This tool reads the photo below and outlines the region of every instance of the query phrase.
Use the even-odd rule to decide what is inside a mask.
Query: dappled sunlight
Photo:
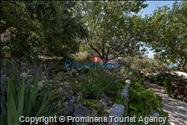
[[[169,113],[169,120],[171,125],[186,125],[187,123],[187,103],[183,102],[179,100],[174,99],[170,97],[166,94],[166,90],[162,87],[155,84],[150,83],[146,83],[146,85],[147,85],[157,94],[161,97],[162,97],[163,101],[163,106],[164,106],[163,108],[165,112]]]

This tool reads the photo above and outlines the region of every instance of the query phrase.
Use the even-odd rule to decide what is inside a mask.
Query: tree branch
[[[102,56],[100,52],[95,48],[91,45],[89,45],[91,49],[97,53],[100,58],[102,58]]]

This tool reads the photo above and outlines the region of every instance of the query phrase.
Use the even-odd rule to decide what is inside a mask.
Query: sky
[[[154,0],[156,1],[152,0],[154,1],[147,1],[145,2],[149,5],[148,6],[139,12],[138,15],[142,15],[143,16],[152,14],[154,11],[155,10],[159,7],[165,6],[165,5],[171,8],[173,4],[175,1],[166,1]],[[147,47],[148,51],[147,49],[147,54],[145,54],[149,56],[147,57],[153,58],[154,56],[154,52],[148,48]]]
[[[141,11],[140,10],[139,15],[145,16],[144,15],[148,14],[148,15],[154,12],[154,10],[158,8],[159,7],[165,6],[165,5],[171,8],[173,3],[176,1],[172,0],[174,1],[168,1],[154,0],[156,1],[152,0],[153,1],[147,1],[145,2],[149,5]]]

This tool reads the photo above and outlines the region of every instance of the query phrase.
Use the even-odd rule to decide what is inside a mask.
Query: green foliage
[[[127,101],[123,96],[117,96],[115,102],[115,103],[124,105]]]
[[[149,73],[154,73],[160,71],[168,70],[168,67],[163,63],[159,60],[153,58],[149,58],[145,56],[137,56],[133,57],[129,56],[129,57],[124,58],[125,62],[131,66],[132,68],[133,69],[138,71],[142,71],[144,74]]]
[[[135,32],[136,34],[136,28],[132,28],[134,25],[139,26],[138,22],[141,21],[139,16],[132,16],[132,12],[136,13],[146,6],[143,1],[133,1],[129,2],[123,1],[115,1],[111,2],[105,1],[97,1],[85,2],[86,1],[80,3],[79,7],[81,11],[82,9],[84,13],[80,14],[83,18],[88,29],[88,44],[92,51],[96,53],[100,58],[107,61],[109,58],[109,54],[110,54],[115,58],[122,55],[131,53],[132,54],[133,54],[133,50],[138,50],[138,47],[136,43],[137,42]]]
[[[2,36],[3,36],[1,40],[2,40],[1,44],[2,50],[1,57],[4,56],[12,56],[20,59],[24,58],[23,57],[31,61],[37,58],[37,55],[39,51],[38,48],[41,42],[40,39],[41,36],[40,27],[41,26],[37,19],[32,19],[30,13],[29,15],[28,10],[25,3],[24,2],[20,2],[12,1],[13,2],[7,1],[3,1],[1,2],[2,6],[2,13],[1,24],[0,26],[2,30],[1,31]]]
[[[82,101],[83,105],[85,105],[90,108],[95,109],[99,108],[98,107],[98,102],[99,104],[98,100],[94,99],[85,99]]]
[[[98,116],[102,117],[103,116],[107,114],[107,112],[108,108],[104,106],[106,106],[107,105],[103,105],[101,102],[101,100],[97,99],[83,99],[81,102],[81,103],[90,109],[91,109],[97,112]]]
[[[150,78],[153,83],[160,85],[165,87],[169,95],[171,95],[171,94],[174,90],[175,89],[173,85],[172,84],[173,81],[177,79],[178,79],[178,77],[170,74],[168,73],[161,73],[155,76],[153,76]]]
[[[41,94],[43,95],[39,95],[39,90],[37,82],[38,82],[37,80],[33,82],[36,82],[30,87],[32,88],[27,89],[23,80],[19,85],[19,86],[18,90],[15,85],[14,79],[10,79],[8,80],[7,99],[7,124],[10,125],[21,125],[21,123],[19,121],[19,117],[22,116],[40,116],[44,115],[46,116],[50,115],[54,115],[58,113],[59,112],[55,111],[53,106],[51,102],[55,99],[54,98],[51,94],[50,91],[43,91],[45,92]],[[6,123],[5,121],[4,125]]]
[[[46,2],[40,1],[2,1],[2,16],[1,23],[0,28],[1,26],[2,41],[1,46],[2,44],[2,50],[1,57],[12,57],[20,59],[25,59],[33,61],[38,58],[38,54],[52,55],[61,56],[67,56],[72,53],[74,53],[78,51],[81,40],[86,37],[86,31],[82,22],[79,16],[75,15],[74,8],[77,2],[61,1],[50,1]]]
[[[155,50],[157,58],[169,64],[174,63],[178,63],[180,67],[184,69],[182,70],[186,70],[187,66],[187,39],[187,16],[186,5],[187,3],[183,1],[184,2],[175,2],[172,7],[172,9],[166,6],[157,9],[151,16],[147,16],[145,17],[145,21],[144,26],[141,30],[145,33],[144,34],[140,33],[140,37],[143,41],[147,43]]]
[[[113,75],[106,72],[102,70],[92,70],[87,73],[84,80],[80,81],[81,85],[80,83],[79,90],[84,94],[82,95],[86,98],[100,98],[103,93],[105,93],[107,96],[112,97],[114,98],[117,94],[117,93],[121,88],[122,90],[122,82],[120,80],[116,79]]]
[[[2,38],[1,46],[2,50],[1,57],[12,57],[20,59],[26,59],[35,62],[39,54],[54,56],[61,56],[66,57],[79,51],[80,48],[90,52],[90,49],[96,53],[99,57],[105,61],[112,57],[115,58],[121,56],[142,54],[140,51],[140,47],[142,42],[155,51],[156,55],[155,57],[167,63],[179,63],[179,65],[185,72],[187,68],[187,36],[186,32],[187,22],[186,10],[187,2],[175,2],[171,10],[167,6],[157,9],[152,15],[143,17],[136,15],[140,10],[146,7],[145,1],[115,1],[111,2],[105,1],[45,1],[47,2],[39,1],[2,1],[2,16],[0,25]]]
[[[79,49],[80,39],[84,38],[86,35],[86,31],[80,17],[79,16],[75,14],[74,9],[75,11],[76,2],[70,1],[50,1],[46,2],[32,2],[29,6],[30,9],[35,13],[37,17],[40,21],[42,25],[42,29],[44,36],[46,42],[45,43],[43,47],[46,47],[47,54],[58,55],[63,56],[67,56],[66,54],[74,53]]]
[[[134,116],[134,115],[138,117],[141,116],[149,116],[151,113],[156,112],[160,113],[161,116],[166,114],[162,111],[162,108],[161,97],[158,96],[154,94],[151,90],[144,88],[144,86],[140,83],[135,81],[130,85],[129,92],[129,109],[128,113],[130,116]]]

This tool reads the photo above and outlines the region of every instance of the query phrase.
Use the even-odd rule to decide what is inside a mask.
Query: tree
[[[41,35],[40,30],[40,24],[37,19],[32,19],[30,15],[27,10],[26,6],[24,2],[8,1],[3,1],[1,2],[2,6],[2,10],[1,27],[1,57],[7,56],[11,56],[20,59],[24,57],[29,60],[33,60],[37,55],[38,51],[37,48],[40,44],[40,39]]]
[[[157,73],[163,71],[165,71],[169,69],[164,63],[159,60],[152,58],[148,58],[147,56],[143,55],[141,56],[135,56],[133,57],[129,56],[125,58],[124,59],[124,60],[130,67],[136,71],[143,72],[144,74],[151,73]]]
[[[67,54],[74,53],[78,50],[80,42],[79,38],[80,39],[86,37],[86,33],[85,28],[82,22],[81,23],[81,18],[76,15],[75,15],[74,11],[76,3],[77,2],[65,1],[50,1],[46,2],[34,2],[28,7],[34,12],[35,12],[42,25],[42,29],[44,34],[45,42],[44,46],[43,47],[47,49],[47,54],[54,55],[62,56],[66,56]]]
[[[143,2],[144,1],[129,1],[131,2],[123,1],[114,2],[116,1],[109,2],[101,1],[99,2],[80,2],[79,5],[79,9],[81,9],[80,14],[83,18],[87,27],[88,27],[88,38],[84,41],[87,41],[88,45],[92,51],[93,51],[105,62],[109,61],[109,56],[109,55],[113,56],[110,59],[117,58],[115,57],[123,56],[126,54],[133,54],[135,50],[139,50],[139,47],[137,43],[138,39],[135,34],[136,34],[136,29],[132,27],[139,22],[136,21],[140,21],[140,17],[136,16],[133,16],[133,13],[137,13],[138,11],[146,6]]]
[[[2,1],[2,5],[1,36],[7,36],[8,34],[8,39],[4,37],[1,44],[2,48],[1,58],[7,55],[17,58],[22,59],[24,58],[32,61],[37,58],[39,54],[53,55],[58,56],[66,56],[77,51],[80,43],[80,39],[86,37],[86,32],[84,26],[79,17],[74,14],[74,7],[76,4],[76,2],[62,1],[42,2],[44,1],[33,1],[29,2],[23,1]]]
[[[148,21],[147,22],[144,26],[144,30],[142,29],[144,32],[141,37],[143,41],[150,45],[155,50],[156,54],[157,57],[165,62],[170,64],[173,63],[179,63],[179,67],[180,65],[182,67],[184,71],[187,71],[187,20],[187,2],[184,2],[180,3],[176,2],[175,4],[174,2],[172,9],[170,9],[166,6],[159,9],[155,11],[153,15],[149,17],[144,18]]]

